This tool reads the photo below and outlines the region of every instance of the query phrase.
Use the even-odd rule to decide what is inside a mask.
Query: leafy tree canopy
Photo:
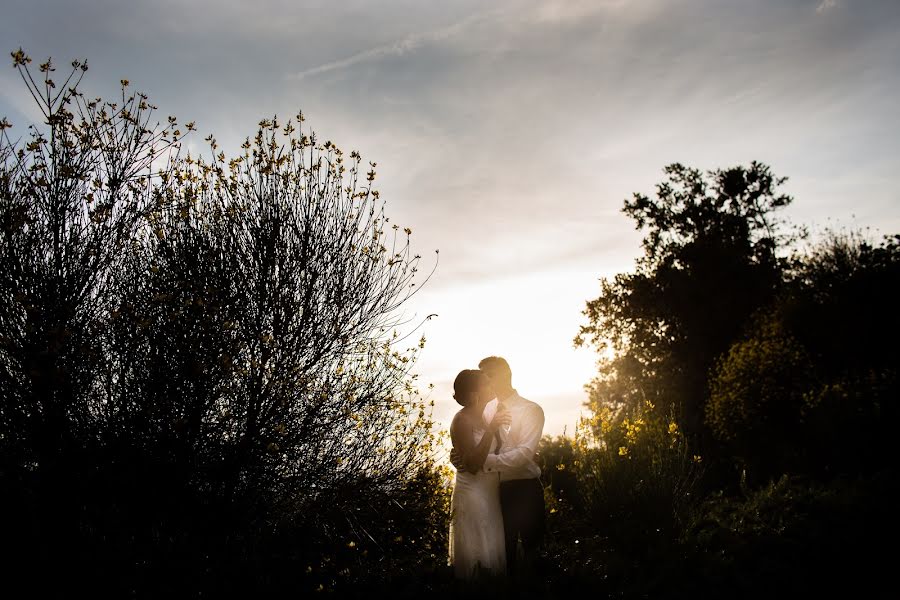
[[[601,295],[587,303],[584,313],[587,319],[575,340],[576,345],[592,344],[600,351],[599,374],[589,385],[591,407],[596,411],[603,405],[625,413],[647,400],[665,412],[676,406],[686,434],[700,434],[707,384],[707,373],[717,355],[725,351],[745,325],[752,312],[775,296],[782,279],[783,260],[778,254],[802,234],[788,229],[775,217],[778,210],[790,204],[792,198],[779,190],[785,179],[774,176],[768,166],[754,161],[750,165],[704,172],[675,163],[665,168],[666,180],[657,185],[654,197],[635,193],[622,209],[645,234],[643,244],[644,254],[636,263],[635,271],[601,280]]]

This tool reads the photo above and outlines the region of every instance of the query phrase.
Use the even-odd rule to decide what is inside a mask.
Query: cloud
[[[558,24],[563,23],[573,23],[606,11],[612,8],[618,8],[624,6],[627,0],[607,0],[599,2],[595,0],[544,0],[538,4],[534,11],[536,22],[541,22]]]
[[[412,34],[392,43],[377,46],[357,53],[346,58],[330,62],[295,73],[289,74],[288,79],[297,81],[332,71],[343,69],[367,62],[390,56],[403,56],[427,44],[439,42],[458,35],[467,28],[477,23],[485,21],[496,16],[501,11],[495,10],[475,14],[449,26],[425,32]]]
[[[327,72],[346,68],[361,63],[387,56],[400,56],[415,49],[430,39],[428,35],[420,34],[408,37],[392,44],[376,47],[356,54],[347,58],[331,62],[304,70],[300,72],[288,75],[289,79],[300,80]]]
[[[817,14],[823,14],[828,11],[836,7],[838,3],[837,0],[822,0],[820,4],[817,6],[816,11]]]

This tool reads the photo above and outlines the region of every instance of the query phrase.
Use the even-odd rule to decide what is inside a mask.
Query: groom
[[[502,426],[497,432],[499,445],[493,454],[488,454],[483,467],[484,471],[500,473],[500,497],[505,533],[507,565],[508,573],[528,572],[537,566],[537,559],[543,543],[545,510],[540,468],[534,460],[544,425],[544,413],[539,405],[520,396],[512,386],[512,373],[509,365],[503,357],[491,356],[479,362],[479,368],[489,379],[497,400],[489,403],[485,410],[485,420],[490,421],[494,412],[501,406],[511,414],[511,425],[507,433]],[[522,542],[524,564],[517,564],[517,548],[519,538]],[[462,465],[453,451],[451,461],[458,470]]]

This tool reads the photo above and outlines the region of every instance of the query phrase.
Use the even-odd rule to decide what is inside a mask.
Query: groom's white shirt
[[[489,453],[483,466],[484,472],[499,472],[501,481],[518,479],[539,478],[541,474],[540,467],[533,461],[542,435],[544,423],[544,413],[539,405],[522,397],[516,391],[502,402],[511,415],[511,427],[508,433],[500,429],[501,445],[499,454]],[[500,403],[495,399],[486,405],[483,415],[485,423],[490,423]]]

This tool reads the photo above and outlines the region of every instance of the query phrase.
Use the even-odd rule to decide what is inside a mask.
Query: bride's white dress
[[[499,473],[488,473],[480,470],[476,473],[457,471],[451,499],[451,517],[449,551],[449,561],[457,578],[472,579],[480,573],[502,574],[506,567],[504,531],[499,495]],[[477,428],[474,432],[475,444],[479,443],[486,430]],[[491,452],[496,444],[496,439],[492,445]]]

